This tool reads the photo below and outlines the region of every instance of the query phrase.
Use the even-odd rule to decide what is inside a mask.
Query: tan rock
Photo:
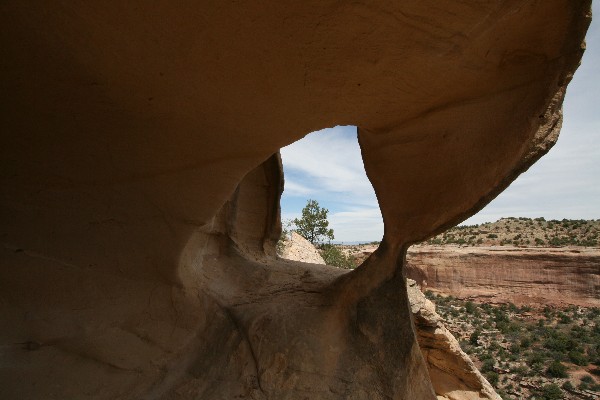
[[[425,358],[433,386],[438,399],[455,400],[471,400],[486,399],[501,400],[492,387],[478,371],[467,354],[462,351],[458,342],[454,337],[445,327],[441,318],[435,310],[435,305],[425,297],[414,280],[407,279],[407,289],[410,306],[416,325],[416,330],[420,348]],[[290,238],[286,240],[281,257],[290,260],[319,264],[325,264],[315,247],[309,242],[296,232],[292,232]]]
[[[536,305],[540,306],[553,304],[558,306],[573,305],[588,307],[600,307],[600,250],[593,248],[520,248],[509,246],[483,247],[431,246],[415,246],[408,252],[406,274],[426,290],[489,302],[511,302],[518,305]]]
[[[581,58],[585,32],[590,21],[589,0],[553,0],[534,2],[394,1],[208,2],[136,1],[36,2],[9,0],[0,3],[0,125],[0,188],[0,327],[1,352],[0,399],[68,398],[118,399],[436,399],[415,335],[403,277],[404,256],[408,245],[442,231],[482,208],[555,144],[562,120],[561,106],[566,88]],[[383,244],[359,268],[349,273],[324,266],[276,260],[275,247],[280,231],[278,200],[284,183],[277,151],[310,132],[337,124],[357,124],[364,166],[377,194],[385,225]]]
[[[284,243],[281,258],[296,261],[315,264],[325,264],[325,262],[315,247],[307,239],[293,231],[288,239],[284,241]]]
[[[435,312],[435,305],[424,296],[414,280],[407,279],[407,285],[408,295],[415,321],[418,342],[427,364],[433,386],[438,399],[457,400],[469,400],[486,399],[501,400],[501,398],[477,369],[467,354],[463,352],[457,340],[445,327],[440,316]]]

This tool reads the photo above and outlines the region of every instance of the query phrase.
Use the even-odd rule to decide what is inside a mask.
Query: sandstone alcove
[[[458,222],[480,209],[552,146],[560,130],[562,98],[583,52],[583,40],[590,18],[589,1],[553,0],[541,2],[480,3],[419,1],[343,2],[173,4],[169,2],[30,3],[10,0],[2,3],[0,120],[2,125],[0,315],[2,347],[0,398],[185,399],[436,399],[412,327],[402,273],[406,247]],[[381,248],[360,268],[345,276],[302,265],[279,264],[273,254],[280,228],[278,203],[282,184],[278,149],[319,128],[349,121],[357,125],[366,171],[378,197],[385,226]]]

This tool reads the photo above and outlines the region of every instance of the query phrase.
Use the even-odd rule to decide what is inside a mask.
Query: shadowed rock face
[[[437,314],[434,304],[425,297],[413,279],[406,279],[408,299],[416,330],[417,341],[426,363],[433,388],[439,400],[502,400],[492,387],[476,368],[467,354],[463,352],[456,338],[445,328],[442,318]],[[293,231],[291,235],[283,245],[282,258],[289,260],[325,264],[317,250],[311,243]]]
[[[1,181],[0,335],[1,341],[0,398],[197,399],[435,399],[426,368],[416,342],[403,277],[404,250],[411,243],[434,234],[479,210],[552,146],[560,130],[562,97],[582,54],[582,41],[590,19],[589,1],[555,0],[540,2],[467,3],[426,1],[247,3],[98,2],[37,4],[10,0],[0,4],[2,58],[0,62]],[[274,245],[280,231],[278,201],[283,185],[278,149],[312,131],[337,124],[357,124],[366,171],[377,193],[385,224],[383,244],[360,268],[348,274],[276,259]]]

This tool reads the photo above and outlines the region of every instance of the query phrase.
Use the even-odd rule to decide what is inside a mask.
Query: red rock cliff
[[[498,302],[512,302],[516,304],[548,304],[563,305],[600,306],[600,253],[599,249],[573,248],[552,248],[476,247],[467,247],[461,248],[454,246],[435,247],[431,246],[418,246],[408,251],[406,275],[417,281],[423,288],[465,298],[469,297]]]

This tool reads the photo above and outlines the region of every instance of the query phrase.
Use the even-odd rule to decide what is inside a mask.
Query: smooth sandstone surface
[[[426,298],[415,281],[411,279],[406,279],[408,299],[416,330],[417,339],[428,369],[432,384],[438,400],[478,400],[482,399],[501,400],[498,394],[477,369],[469,357],[460,347],[459,343],[449,330],[443,325],[443,320],[436,311],[434,304]],[[325,264],[317,250],[311,243],[293,231],[284,245],[281,257],[286,260],[306,262],[311,259],[316,264]]]
[[[0,122],[1,126],[0,211],[0,398],[49,399],[435,399],[424,359],[418,349],[402,270],[407,246],[451,226],[480,209],[554,145],[561,126],[561,100],[582,55],[584,35],[591,17],[589,0],[552,0],[541,2],[386,1],[366,2],[182,2],[35,2],[10,0],[0,3]],[[278,201],[284,184],[277,150],[314,130],[341,124],[357,124],[366,172],[375,189],[386,227],[381,247],[355,271],[346,274],[315,265],[278,261],[274,249],[280,230]]]

